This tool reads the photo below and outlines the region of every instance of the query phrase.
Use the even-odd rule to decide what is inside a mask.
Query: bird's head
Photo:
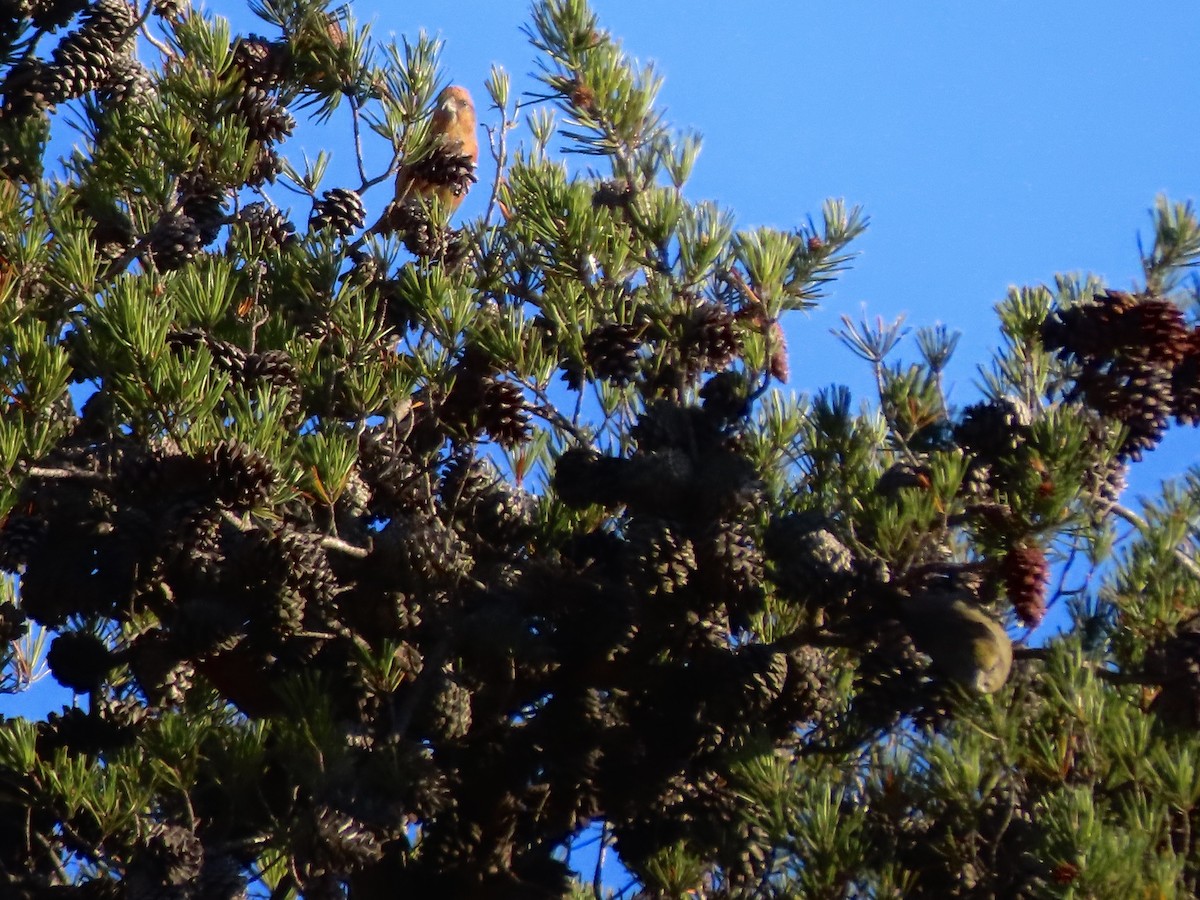
[[[461,86],[451,85],[443,90],[438,96],[432,122],[432,131],[436,138],[437,145],[447,152],[469,156],[473,159],[477,156],[476,118],[474,106],[469,92]]]
[[[438,96],[435,115],[450,120],[456,120],[467,118],[474,122],[474,107],[472,99],[469,93],[463,86],[452,85],[445,88]]]

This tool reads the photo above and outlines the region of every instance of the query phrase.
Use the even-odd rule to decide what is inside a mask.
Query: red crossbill
[[[460,86],[449,86],[440,93],[431,123],[431,150],[418,159],[402,164],[396,177],[396,195],[379,220],[371,229],[371,233],[389,233],[404,229],[416,221],[427,218],[429,207],[436,202],[443,214],[448,215],[458,207],[475,178],[474,171],[478,156],[477,124],[474,106],[468,90]]]

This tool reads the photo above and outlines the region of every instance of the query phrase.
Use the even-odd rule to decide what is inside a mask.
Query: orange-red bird
[[[469,92],[461,86],[453,85],[444,89],[437,98],[437,106],[431,121],[432,146],[429,152],[416,161],[403,163],[397,173],[395,198],[372,229],[372,233],[388,233],[403,228],[407,222],[424,217],[430,205],[436,200],[441,210],[448,216],[460,205],[474,177],[474,170],[478,157],[477,123],[474,105]]]

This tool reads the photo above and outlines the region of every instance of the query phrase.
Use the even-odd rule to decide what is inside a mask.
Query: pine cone
[[[814,602],[823,607],[835,604],[845,597],[855,570],[853,555],[829,528],[829,524],[821,515],[810,513],[793,513],[772,521],[768,527],[765,537],[766,554],[773,564],[776,582],[791,594]]]
[[[299,371],[291,357],[285,350],[266,350],[261,352],[248,354],[241,375],[242,380],[249,385],[264,383],[270,386],[274,391],[285,392],[290,398],[287,408],[288,415],[298,419],[302,413],[302,389]]]
[[[1086,446],[1096,452],[1095,462],[1084,472],[1082,486],[1084,494],[1090,496],[1095,504],[1093,515],[1104,516],[1119,499],[1127,485],[1128,461],[1118,456],[1112,459],[1102,458],[1107,448],[1114,447],[1119,426],[1093,411],[1087,411],[1088,440]]]
[[[754,591],[761,587],[764,574],[764,558],[756,542],[750,525],[742,520],[722,520],[714,523],[706,533],[702,558],[717,582],[735,593]]]
[[[699,445],[719,439],[721,435],[700,409],[660,399],[647,402],[645,410],[631,429],[631,434],[640,452],[647,454],[660,450],[677,449],[690,452]]]
[[[812,721],[835,712],[838,707],[840,696],[837,689],[837,672],[826,652],[814,647],[801,647],[787,653],[787,677],[779,698],[769,713],[768,721],[775,730],[792,733],[798,724]]]
[[[206,900],[247,900],[247,879],[243,872],[243,866],[231,855],[211,855],[206,853],[197,888],[197,897]]]
[[[487,546],[502,546],[522,542],[530,532],[530,519],[533,501],[526,493],[515,488],[507,482],[489,459],[455,458],[448,468],[439,491],[442,502],[463,537],[477,536]]]
[[[251,34],[235,40],[233,60],[236,67],[241,70],[242,76],[247,85],[269,89],[278,86],[290,61],[290,56],[286,42],[270,41],[258,35]]]
[[[359,440],[360,465],[363,477],[371,489],[374,503],[383,502],[395,509],[415,506],[428,498],[431,493],[428,477],[422,466],[417,465],[410,451],[404,446],[402,438],[392,430],[365,430]]]
[[[700,391],[704,412],[723,425],[736,423],[747,418],[751,413],[750,393],[745,376],[739,372],[729,370],[719,372],[705,382]]]
[[[413,517],[406,520],[394,519],[376,537],[371,558],[379,560],[380,574],[386,573],[399,589],[416,594],[426,593],[456,584],[469,573],[475,562],[468,547],[455,532],[436,519],[424,520]]]
[[[79,97],[88,92],[99,88],[108,81],[111,68],[117,56],[117,51],[109,42],[81,29],[66,36],[55,49],[47,79],[47,95],[56,103]]]
[[[768,370],[771,376],[782,383],[786,383],[790,376],[790,365],[788,357],[788,347],[785,333],[778,319],[772,319],[767,330],[768,344],[770,355],[768,362]]]
[[[114,205],[105,207],[88,209],[87,212],[94,222],[91,232],[97,255],[112,260],[118,258],[134,245],[136,239],[131,220],[120,208]]]
[[[860,656],[854,678],[855,692],[851,705],[851,714],[856,726],[871,732],[890,729],[904,716],[920,708],[928,697],[927,663],[903,629],[897,628],[883,633],[878,643],[867,646]]]
[[[416,257],[431,262],[439,262],[451,268],[464,258],[469,248],[460,230],[436,226],[421,207],[413,205],[401,209],[392,219],[394,230],[400,233],[405,247]]]
[[[273,483],[275,474],[268,460],[256,451],[233,441],[222,441],[205,456],[204,461],[211,471],[211,486],[219,500],[236,510],[250,509],[266,500]]]
[[[680,351],[685,368],[691,374],[723,370],[741,352],[742,346],[733,314],[721,304],[705,301],[680,318],[679,324],[681,328]]]
[[[782,694],[788,679],[789,665],[787,655],[763,644],[748,644],[735,650],[729,657],[732,664],[730,668],[726,701],[733,700],[733,705],[730,711],[738,721],[745,723],[757,720]]]
[[[625,496],[629,461],[623,458],[602,456],[587,448],[573,447],[563,452],[557,461],[552,483],[561,500],[569,507],[578,509],[593,504],[612,507],[620,504]]]
[[[275,150],[267,147],[263,147],[246,177],[246,185],[252,187],[261,187],[266,183],[275,183],[277,176],[283,169],[283,163],[281,158]]]
[[[1200,326],[1193,329],[1188,339],[1184,353],[1172,372],[1172,387],[1173,411],[1178,423],[1195,426],[1200,425]]]
[[[338,876],[331,874],[320,874],[320,875],[305,877],[301,885],[303,897],[307,900],[346,900],[346,893],[342,886],[341,880]]]
[[[651,594],[670,595],[686,588],[697,568],[694,546],[689,539],[673,530],[667,523],[639,520],[631,524],[627,530],[628,540],[637,563],[630,569],[638,583],[637,587]]]
[[[180,268],[197,255],[201,247],[201,237],[195,221],[183,212],[175,212],[160,220],[149,237],[148,245],[155,267],[161,271],[168,271]]]
[[[240,380],[249,385],[266,384],[276,389],[297,392],[300,386],[300,373],[291,357],[285,350],[267,350],[246,354],[244,364],[239,374]]]
[[[0,648],[22,638],[28,632],[28,622],[24,612],[13,603],[0,603]]]
[[[64,632],[55,637],[47,654],[46,660],[52,673],[59,683],[77,693],[90,693],[98,689],[108,672],[114,665],[113,655],[104,641],[92,634],[84,632]]]
[[[132,35],[135,22],[133,10],[124,0],[99,0],[83,14],[79,28],[64,37],[53,52],[47,93],[55,102],[75,98],[104,84],[117,57],[124,54]]]
[[[595,378],[608,381],[616,386],[624,386],[636,378],[639,370],[643,327],[631,324],[608,323],[595,328],[584,338],[583,349],[585,363]],[[582,385],[582,378],[568,371],[568,384],[577,389]]]
[[[73,17],[87,6],[87,0],[34,0],[29,5],[28,14],[32,25],[39,30],[54,31],[68,23]]]
[[[238,224],[245,229],[252,243],[265,249],[284,246],[297,240],[295,233],[295,227],[280,210],[262,201],[256,201],[243,207],[237,217]]]
[[[310,878],[327,874],[336,876],[352,873],[380,859],[383,853],[378,838],[358,820],[342,811],[323,804],[312,811],[312,817],[304,826],[298,838],[299,846],[295,853],[300,872]]]
[[[1123,325],[1127,326],[1125,356],[1167,366],[1177,364],[1188,351],[1192,331],[1186,327],[1182,310],[1171,301],[1150,297],[1140,299],[1125,317]]]
[[[268,90],[254,86],[248,86],[240,96],[234,111],[243,118],[250,139],[254,141],[267,142],[277,142],[291,134],[295,127],[295,120],[287,110],[279,105],[275,98]]]
[[[522,389],[512,381],[487,380],[483,402],[478,411],[478,425],[494,440],[502,446],[511,448],[527,441],[530,436],[530,417]]]
[[[44,540],[30,548],[29,560],[21,577],[21,607],[29,617],[40,624],[59,629],[70,616],[113,616],[115,606],[131,587],[132,570],[122,565],[120,537],[107,538],[95,533],[96,522],[70,522],[58,515],[51,523]]]
[[[338,235],[346,237],[362,227],[365,221],[365,210],[358,192],[348,189],[336,188],[324,193],[323,200],[315,201],[309,223],[311,230],[318,230],[329,228]]]
[[[636,192],[630,183],[622,181],[605,181],[600,183],[593,194],[592,201],[593,206],[598,208],[621,209],[628,207],[635,197]]]
[[[215,586],[222,571],[224,559],[221,537],[221,524],[216,515],[201,510],[181,522],[171,542],[168,561],[173,567],[169,578],[174,585],[178,573],[178,580],[205,587]]]
[[[133,727],[104,717],[95,711],[89,713],[77,707],[64,708],[62,714],[50,713],[45,720],[37,725],[36,749],[40,757],[50,758],[58,748],[65,748],[69,754],[92,757],[128,746],[136,739],[136,731]]]
[[[157,93],[157,87],[148,69],[137,59],[127,56],[117,56],[111,60],[107,75],[98,90],[98,99],[102,108],[107,110],[131,102],[135,103],[140,107],[145,107]]]
[[[1132,330],[1126,327],[1126,315],[1138,302],[1136,297],[1125,292],[1108,291],[1096,297],[1092,303],[1082,303],[1060,310],[1048,317],[1042,327],[1043,342],[1048,350],[1057,350],[1060,359],[1085,363],[1109,360],[1118,356],[1129,344],[1127,339],[1132,336]]]
[[[204,848],[196,834],[188,829],[177,826],[152,823],[143,843],[132,856],[134,861],[128,866],[124,882],[128,900],[157,900],[164,897],[185,897],[187,892],[172,892],[172,889],[181,889],[191,885],[200,875],[204,857]]]
[[[1057,350],[1060,358],[1081,366],[1076,389],[1085,402],[1102,415],[1117,419],[1130,432],[1119,456],[1139,460],[1143,451],[1157,446],[1166,430],[1168,417],[1180,407],[1172,392],[1175,384],[1186,389],[1186,382],[1176,376],[1176,371],[1192,352],[1193,334],[1185,325],[1182,311],[1170,301],[1109,291],[1097,296],[1094,303],[1080,304],[1053,314],[1043,326],[1043,339],[1048,349]]]
[[[1154,362],[1132,360],[1104,369],[1086,369],[1079,375],[1078,386],[1087,405],[1103,416],[1115,419],[1128,429],[1127,437],[1118,450],[1118,458],[1140,460],[1143,452],[1156,447],[1166,432],[1174,403],[1171,388],[1171,371]]]
[[[147,718],[147,710],[138,697],[131,695],[119,699],[106,692],[92,696],[92,701],[96,713],[106,721],[123,729],[131,731],[141,725]]]
[[[261,624],[265,624],[271,636],[272,640],[281,644],[303,630],[304,619],[307,604],[303,593],[296,590],[284,589],[277,594],[267,610]]]
[[[310,599],[320,604],[326,604],[334,597],[338,590],[337,578],[330,569],[327,556],[318,536],[285,528],[277,532],[270,541],[272,552],[278,554],[279,563],[286,574],[286,584],[302,592]]]
[[[1001,575],[1005,585],[1007,596],[1018,617],[1026,626],[1033,627],[1040,623],[1046,611],[1045,589],[1049,578],[1049,571],[1044,552],[1038,546],[1018,546],[1010,549],[1001,562]]]
[[[174,19],[182,17],[185,12],[190,9],[190,3],[186,0],[153,0],[152,8],[154,13],[161,17],[169,19]]]
[[[454,740],[464,737],[472,725],[471,692],[459,683],[452,674],[445,674],[438,682],[436,690],[430,701],[429,720],[428,726],[433,737],[438,740]]]
[[[1084,488],[1096,499],[1098,515],[1106,515],[1118,503],[1128,486],[1128,465],[1118,460],[1109,466],[1094,468],[1085,474]]]
[[[247,616],[239,598],[229,599],[219,594],[213,596],[199,595],[179,604],[171,624],[173,634],[181,652],[194,659],[217,655],[231,649],[239,644],[245,636]],[[216,580],[210,577],[208,581],[210,585]]]
[[[235,382],[243,379],[248,357],[242,348],[230,342],[218,340],[200,329],[186,329],[169,333],[167,337],[168,346],[175,348],[190,348],[202,345],[208,349],[215,368],[230,375]]]
[[[224,188],[199,173],[180,179],[179,189],[182,211],[194,220],[200,239],[201,245],[207,245],[215,241],[221,227],[225,224],[226,216],[223,208],[226,192]]]
[[[17,119],[28,117],[45,110],[54,103],[50,66],[44,61],[33,55],[28,55],[15,62],[9,70],[0,88],[3,92],[4,98],[3,108],[5,116]]]
[[[23,515],[14,511],[9,514],[0,525],[0,569],[10,573],[17,573],[29,560],[31,551],[41,546],[49,527],[44,519],[30,515]]]
[[[187,692],[191,688],[194,670],[191,664],[183,658],[183,652],[165,632],[156,629],[138,636],[128,647],[127,657],[131,670],[149,705],[174,707],[181,704]]]
[[[706,584],[714,595],[722,600],[728,614],[732,628],[749,628],[749,617],[760,609],[764,598],[765,563],[762,553],[755,541],[750,526],[742,520],[719,520],[713,524],[697,542],[697,563],[701,581]]]
[[[953,429],[954,441],[985,463],[993,463],[1010,459],[1028,438],[1030,419],[1029,412],[1010,398],[1001,399],[973,404],[965,409],[959,422]]]
[[[123,496],[143,501],[149,498],[158,499],[163,492],[176,489],[176,484],[167,484],[170,464],[166,463],[163,454],[158,451],[139,448],[121,456],[116,466],[114,474],[114,489]]]
[[[128,47],[133,37],[133,31],[136,20],[134,8],[124,0],[98,0],[83,14],[80,31],[90,33],[119,51]]]
[[[455,197],[462,197],[477,180],[475,172],[476,166],[475,161],[471,156],[449,154],[442,150],[437,150],[424,159],[411,164],[414,178],[437,186],[451,186]]]

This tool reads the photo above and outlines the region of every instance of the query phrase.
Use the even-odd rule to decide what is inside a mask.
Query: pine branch
[[[1130,509],[1119,504],[1113,504],[1110,508],[1112,512],[1136,528],[1145,539],[1152,539],[1153,533],[1150,523]],[[1176,560],[1194,577],[1200,580],[1200,564],[1181,547],[1174,546],[1170,549]]]

